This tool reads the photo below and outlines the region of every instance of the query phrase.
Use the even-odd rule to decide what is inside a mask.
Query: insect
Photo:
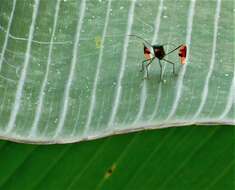
[[[145,60],[142,61],[141,70],[140,70],[141,72],[145,70],[146,70],[147,76],[148,79],[149,77],[148,68],[151,63],[152,63],[154,59],[158,59],[158,60],[160,67],[160,80],[161,82],[163,78],[162,65],[161,61],[164,61],[172,65],[173,67],[173,74],[177,74],[175,72],[175,63],[164,58],[168,55],[174,52],[179,49],[179,53],[178,54],[180,58],[180,62],[182,65],[186,63],[187,46],[184,44],[179,45],[179,46],[167,53],[165,51],[163,46],[167,44],[159,45],[151,45],[149,42],[142,38],[136,35],[130,35],[128,36],[133,36],[138,38],[144,41],[146,43],[143,43],[144,48],[144,52]],[[153,53],[151,53],[150,48],[147,47],[146,44],[150,45],[153,51]]]

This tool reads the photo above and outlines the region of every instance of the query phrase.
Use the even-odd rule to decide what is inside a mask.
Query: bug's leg
[[[175,63],[165,59],[162,59],[165,61],[173,65],[173,74],[177,74],[175,72]]]
[[[144,61],[142,61],[140,72],[143,72],[144,70]]]
[[[147,76],[147,80],[149,78],[148,69],[149,65],[152,63],[155,58],[154,56],[152,59],[151,57],[151,61],[150,59],[149,64],[148,62],[146,66]]]
[[[143,72],[144,70],[144,62],[146,61],[142,61],[141,66],[140,72]]]
[[[160,81],[162,81],[162,73],[163,75],[162,70],[162,65],[160,60],[159,58],[160,71]]]
[[[146,78],[149,79],[148,67],[146,65]]]
[[[152,60],[154,58],[150,58],[150,59],[143,60],[142,62],[142,66],[140,67],[142,67],[140,71],[140,72],[144,71],[144,64],[147,62]]]

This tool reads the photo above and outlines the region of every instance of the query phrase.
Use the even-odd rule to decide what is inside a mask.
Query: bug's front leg
[[[149,72],[148,68],[150,64],[149,62],[146,66],[146,76],[147,74],[146,78],[149,79]]]
[[[150,59],[143,60],[142,63],[142,67],[140,71],[140,72],[144,71],[144,64],[149,61],[150,61],[150,64],[154,58],[150,58]]]
[[[140,72],[143,72],[144,70],[144,61],[142,61]]]
[[[147,79],[149,79],[149,75],[148,68],[151,63],[152,63],[155,58],[154,56],[152,59],[151,57],[151,61],[150,59],[149,63],[146,64],[146,67]]]
[[[161,82],[163,77],[162,74],[163,76],[162,69],[162,65],[160,60],[159,59],[160,71],[160,80]]]

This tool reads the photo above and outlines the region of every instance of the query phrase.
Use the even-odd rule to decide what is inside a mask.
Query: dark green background
[[[186,127],[162,129],[115,136],[88,142],[81,142],[76,144],[56,145],[31,145],[0,141],[0,189],[25,189],[98,189],[155,189],[168,190],[175,189],[179,190],[202,189],[230,190],[234,189],[234,166],[235,162],[234,157],[234,127],[230,126],[186,126]],[[114,164],[117,166],[110,177],[105,178],[106,171]]]

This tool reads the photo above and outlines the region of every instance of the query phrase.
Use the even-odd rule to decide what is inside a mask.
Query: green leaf
[[[234,154],[234,127],[224,126],[207,126],[201,127],[195,126],[187,127],[163,129],[159,130],[115,136],[93,141],[62,145],[36,145],[18,144],[4,141],[0,141],[0,189],[8,190],[25,189],[23,190],[59,189],[81,189],[85,190],[92,189],[125,189],[141,189],[180,190],[184,189],[197,190],[219,190],[223,189],[230,190],[234,189],[234,167],[235,163]]]
[[[119,0],[95,1],[83,0],[79,1],[71,0],[1,0],[0,13],[0,138],[24,142],[45,143],[65,143],[98,138],[115,134],[147,129],[194,124],[215,123],[234,124],[234,94],[235,88],[234,65],[234,47],[233,0],[224,1],[220,0],[213,1],[187,0],[174,1],[168,0],[155,0],[147,1],[141,0],[123,1]],[[136,34],[153,43],[162,44],[168,43],[164,46],[166,53],[182,43],[187,45],[188,49],[187,64],[180,65],[177,51],[166,58],[176,63],[177,76],[172,75],[172,65],[162,61],[164,74],[163,81],[159,81],[160,69],[156,59],[151,66],[149,80],[143,80],[145,74],[139,72],[141,62],[143,58],[142,41],[127,35]]]

